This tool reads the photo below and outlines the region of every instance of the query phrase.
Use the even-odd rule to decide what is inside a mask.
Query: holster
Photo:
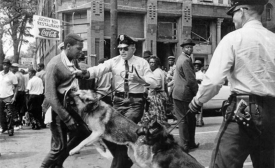
[[[239,124],[240,128],[240,129],[244,130],[250,138],[258,138],[261,133],[261,121],[258,117],[254,118],[261,113],[260,112],[255,101],[255,95],[248,95],[242,94],[240,95],[236,94],[232,94],[229,98],[228,100],[223,103],[222,112],[224,115],[224,119],[228,121],[229,122],[235,122]]]

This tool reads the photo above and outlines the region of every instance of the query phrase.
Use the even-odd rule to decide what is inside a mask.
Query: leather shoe
[[[196,124],[197,127],[201,127],[204,126],[204,122],[202,121],[198,122]]]
[[[7,130],[8,129],[2,129],[1,133],[5,133]]]
[[[191,149],[195,149],[199,147],[200,143],[195,144],[197,143],[195,143],[189,146],[190,151]]]

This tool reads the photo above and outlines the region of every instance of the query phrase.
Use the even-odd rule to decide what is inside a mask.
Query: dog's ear
[[[139,136],[143,135],[147,135],[148,133],[148,129],[146,127],[143,127],[139,128],[136,132],[137,135]]]

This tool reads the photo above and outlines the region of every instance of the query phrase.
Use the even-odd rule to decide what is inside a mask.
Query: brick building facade
[[[229,8],[230,0],[118,0],[118,34],[126,34],[135,38],[138,40],[136,55],[142,56],[143,51],[150,50],[155,55],[160,57],[162,65],[167,67],[167,57],[171,55],[178,56],[181,52],[180,43],[187,38],[192,38],[197,44],[194,48],[193,59],[198,59],[202,61],[204,65],[209,64],[213,53],[217,45],[222,37],[234,29],[231,17],[227,16],[226,12]],[[39,0],[38,15],[56,18],[62,21],[62,29],[61,40],[68,33],[73,32],[78,34],[85,39],[83,51],[87,52],[89,65],[96,65],[99,59],[105,57],[110,57],[110,41],[111,37],[110,14],[110,0],[55,0],[51,1],[43,0]],[[60,41],[37,39],[38,52],[37,53],[38,62],[44,62],[45,64],[55,55],[60,52],[57,48]],[[266,10],[263,16],[263,23],[268,28],[275,31],[274,18],[275,14],[273,8],[275,4],[275,0],[270,0],[271,2],[266,6]]]

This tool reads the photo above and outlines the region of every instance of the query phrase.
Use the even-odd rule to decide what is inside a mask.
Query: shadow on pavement
[[[203,125],[202,128],[205,127],[214,126],[221,125],[221,123],[205,123],[204,127]],[[197,127],[198,127],[198,126],[197,125]]]
[[[200,144],[199,148],[196,149],[203,150],[213,150],[214,146],[214,143],[203,143],[205,144]]]
[[[39,152],[9,152],[7,153],[1,153],[1,160],[7,160],[11,159],[24,158],[30,157],[38,153]]]
[[[73,156],[78,157],[80,157],[88,155],[99,154],[96,149],[92,148],[88,148],[90,149],[81,150],[80,153],[80,154],[73,155]]]

